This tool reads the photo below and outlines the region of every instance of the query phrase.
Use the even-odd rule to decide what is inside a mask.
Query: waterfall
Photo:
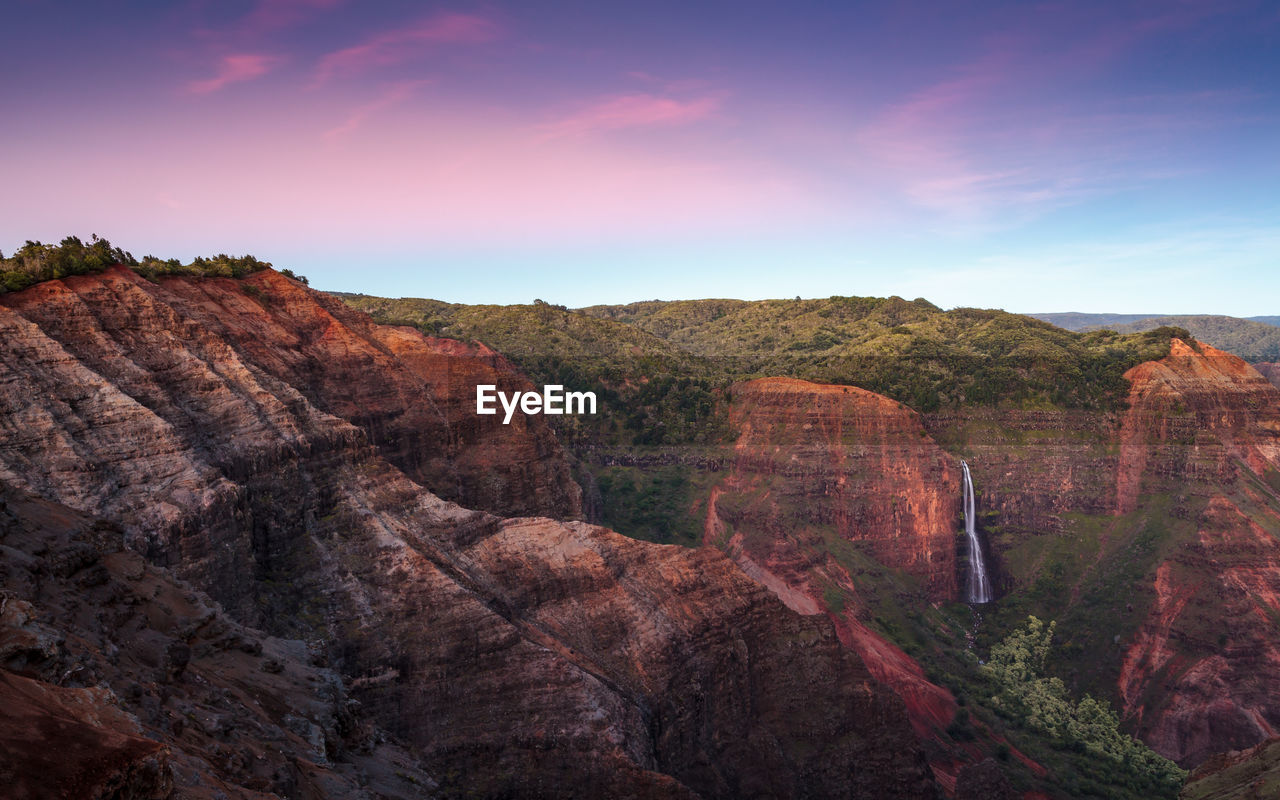
[[[967,462],[961,461],[964,484],[963,490],[965,529],[968,540],[969,552],[969,566],[966,584],[966,602],[973,604],[983,604],[991,601],[991,589],[981,545],[976,531],[975,508],[975,495]]]

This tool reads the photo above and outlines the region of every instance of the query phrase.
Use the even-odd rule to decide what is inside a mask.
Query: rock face
[[[957,592],[956,530],[961,509],[958,463],[939,448],[922,428],[918,415],[886,397],[853,387],[825,385],[787,378],[765,378],[733,386],[731,421],[738,433],[732,465],[708,502],[704,539],[728,553],[748,573],[802,615],[830,614],[844,643],[859,653],[877,678],[894,688],[905,700],[918,734],[930,738],[949,724],[957,707],[950,693],[928,681],[920,667],[907,654],[865,625],[856,577],[831,554],[841,547],[855,548],[859,554],[918,577],[925,599],[951,599]]]
[[[1115,443],[1119,421],[1117,414],[1091,411],[966,408],[924,415],[925,430],[947,451],[965,457],[969,465],[977,494],[978,518],[990,516],[997,527],[1017,537],[1047,533],[1062,534],[1064,514],[1110,515],[1115,510]],[[1004,578],[1002,552],[1012,541],[993,547],[998,581]]]
[[[356,721],[403,743],[421,784],[442,796],[532,797],[933,797],[937,790],[899,698],[877,681],[826,620],[796,615],[719,553],[647,545],[581,522],[505,518],[484,511],[569,517],[579,513],[579,496],[552,436],[536,419],[504,428],[473,416],[474,384],[525,385],[500,356],[480,348],[383,327],[273,272],[242,281],[168,279],[157,285],[117,269],[106,274],[43,283],[0,302],[0,481],[119,525],[115,537],[209,594],[240,621],[282,637],[310,639],[333,667],[333,692],[361,703]],[[233,754],[251,763],[260,732],[236,721],[266,694],[227,699],[236,708],[200,728],[216,755],[172,773],[214,782],[248,781]],[[204,629],[189,627],[204,611],[165,600],[176,619],[160,632],[191,649],[158,639],[145,669],[190,672],[198,666]],[[331,727],[291,707],[290,699],[269,722],[318,747],[310,763],[339,762],[346,722]],[[263,638],[272,666],[253,675],[310,679],[290,665],[309,656]],[[351,797],[339,785],[318,795]]]
[[[1260,362],[1252,365],[1262,376],[1278,387],[1280,387],[1280,362]]]
[[[733,464],[716,505],[719,522],[732,528],[745,555],[774,572],[794,572],[796,584],[810,565],[801,563],[790,569],[784,559],[803,558],[805,547],[785,546],[787,536],[826,536],[860,544],[876,561],[919,577],[932,599],[949,599],[957,595],[956,534],[960,512],[960,478],[956,463],[925,433],[918,415],[893,400],[855,387],[826,385],[785,378],[764,378],[733,387],[731,421],[738,433]]]
[[[1280,731],[1280,650],[1275,628],[1280,609],[1280,392],[1243,361],[1211,347],[1174,341],[1169,357],[1133,368],[1128,409],[1115,412],[1008,409],[965,409],[919,417],[887,399],[850,387],[821,386],[787,379],[754,380],[734,388],[732,419],[740,432],[731,469],[709,498],[705,535],[794,609],[805,614],[828,613],[877,676],[903,694],[921,735],[946,723],[954,709],[949,694],[926,681],[912,660],[861,623],[858,579],[831,556],[840,547],[846,563],[876,562],[916,575],[930,600],[956,598],[960,488],[956,454],[968,458],[978,490],[978,510],[1002,590],[1039,593],[1085,653],[1075,690],[1110,693],[1136,732],[1160,753],[1191,767],[1213,752],[1250,746]],[[836,613],[827,593],[836,589],[849,606]],[[1060,568],[1071,582],[1058,585],[1043,579]]]
[[[120,531],[109,523],[87,519],[67,507],[0,489],[0,573],[5,588],[0,594],[0,763],[7,798],[133,798],[259,798],[276,795],[314,799],[347,796],[410,798],[435,785],[415,759],[362,717],[335,672],[315,666],[306,644],[263,636],[228,619],[208,598],[120,546]]]
[[[29,436],[55,436],[74,449],[78,435],[116,436],[104,458],[127,456],[119,450],[128,440],[164,440],[164,448],[207,450],[205,427],[231,423],[256,439],[194,455],[192,469],[207,466],[235,474],[261,465],[233,462],[233,458],[270,459],[272,446],[332,448],[356,425],[381,455],[440,497],[499,514],[539,514],[568,519],[580,515],[580,495],[552,433],[541,417],[521,415],[505,427],[498,418],[474,415],[475,384],[494,383],[503,391],[532,388],[502,357],[482,346],[425,337],[413,330],[381,327],[339,302],[269,270],[240,281],[167,279],[155,286],[123,267],[99,275],[46,282],[0,300],[13,311],[2,320],[16,356],[15,372],[33,382],[27,389],[49,393],[70,407],[52,409],[44,419],[34,407],[25,409]],[[95,377],[132,399],[111,410],[113,427],[105,432],[76,429],[78,403],[97,403],[103,398],[62,396],[54,385],[37,385],[56,376],[90,385]],[[316,433],[308,438],[289,417],[302,403],[317,414]],[[92,453],[97,442],[84,442],[83,449]],[[242,411],[255,419],[235,418]]]
[[[1194,531],[1159,563],[1154,579],[1155,601],[1125,655],[1119,684],[1126,711],[1139,719],[1141,736],[1159,751],[1192,766],[1214,752],[1241,748],[1275,735],[1280,726],[1280,646],[1275,633],[1280,607],[1280,392],[1241,360],[1203,344],[1197,351],[1177,340],[1168,358],[1131,369],[1131,407],[1123,422],[1117,494],[1118,511],[1133,511],[1150,495],[1174,494],[1177,514],[1187,517]]]
[[[169,797],[173,790],[168,755],[163,745],[130,732],[134,722],[111,703],[110,693],[101,689],[65,689],[0,670],[0,743],[0,773],[4,778],[7,796],[19,800],[31,800],[49,796],[90,798],[124,796],[144,799]]]
[[[1280,392],[1240,359],[1206,345],[1191,346],[1174,339],[1169,357],[1132,368],[1128,409],[1117,413],[1049,411],[969,411],[928,416],[925,427],[947,448],[967,455],[979,493],[979,514],[989,513],[992,550],[1007,591],[1048,591],[1076,629],[1075,640],[1094,648],[1086,659],[1111,682],[1117,704],[1141,738],[1163,755],[1191,767],[1213,752],[1248,746],[1274,734],[1280,721],[1273,698],[1280,694],[1280,652],[1276,648],[1275,622],[1280,593]],[[1049,565],[1064,567],[1075,583],[1037,588]],[[1118,636],[1119,652],[1108,641],[1087,645],[1102,625]],[[1107,691],[1109,686],[1085,683],[1078,690]],[[1072,621],[1072,609],[1095,604]]]
[[[1233,483],[1250,471],[1262,479],[1268,470],[1280,469],[1280,391],[1239,358],[1201,343],[1196,350],[1175,338],[1169,357],[1157,362],[1146,362],[1125,373],[1131,383],[1130,408],[1121,425],[1121,454],[1117,480],[1117,511],[1124,514],[1134,508],[1146,477],[1160,489],[1169,474],[1204,482]]]

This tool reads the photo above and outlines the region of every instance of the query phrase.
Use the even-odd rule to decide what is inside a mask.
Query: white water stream
[[[963,459],[961,463],[964,482],[964,509],[965,527],[969,548],[969,566],[966,584],[966,601],[971,604],[983,604],[992,601],[991,588],[981,545],[975,528],[975,495],[968,465]]]

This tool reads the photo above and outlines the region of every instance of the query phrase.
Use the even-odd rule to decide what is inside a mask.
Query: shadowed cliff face
[[[1266,378],[1273,384],[1280,388],[1280,362],[1261,362],[1252,365],[1262,376]]]
[[[854,387],[823,385],[781,377],[744,382],[733,387],[732,423],[739,433],[730,474],[711,492],[704,540],[724,550],[751,576],[765,585],[797,612],[810,615],[828,613],[836,622],[842,643],[858,652],[874,674],[904,698],[918,735],[934,737],[951,721],[957,707],[950,693],[928,681],[918,663],[864,624],[866,613],[857,598],[858,581],[836,555],[851,547],[855,558],[869,558],[917,577],[927,598],[946,599],[956,595],[956,550],[953,531],[959,508],[959,473],[955,463],[926,434],[917,415],[893,400]],[[839,593],[841,607],[832,608],[832,591]],[[955,775],[943,774],[948,784]]]
[[[899,698],[876,681],[825,620],[795,615],[719,553],[642,544],[585,523],[503,518],[448,502],[429,490],[499,512],[572,516],[579,496],[550,433],[536,421],[494,428],[472,416],[475,382],[524,386],[505,362],[491,351],[372,325],[365,318],[272,272],[235,281],[171,279],[155,285],[119,269],[108,274],[49,282],[4,298],[0,312],[0,480],[121,525],[120,538],[209,593],[240,620],[280,635],[318,641],[369,723],[402,740],[446,796],[738,796],[931,797],[937,792]]]
[[[282,795],[310,800],[359,795],[363,784],[377,797],[408,799],[435,785],[409,752],[386,741],[387,733],[374,727],[349,698],[337,673],[319,666],[305,644],[263,636],[228,619],[209,598],[120,546],[120,530],[102,520],[90,520],[66,507],[0,488],[0,696],[0,772],[5,778],[5,798],[170,798],[257,798]]]

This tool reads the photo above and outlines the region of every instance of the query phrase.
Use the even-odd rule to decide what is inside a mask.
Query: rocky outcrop
[[[535,422],[493,430],[468,417],[476,381],[523,385],[500,357],[485,349],[384,328],[272,272],[237,281],[168,279],[154,285],[118,269],[107,274],[49,282],[4,298],[0,308],[0,480],[119,524],[117,537],[210,594],[239,620],[283,637],[311,640],[361,707],[360,719],[404,743],[442,796],[547,797],[934,796],[936,789],[899,697],[879,683],[824,619],[796,615],[719,553],[643,544],[584,523],[540,518],[512,520],[453,504],[423,487],[505,513],[576,514],[579,499],[553,440]],[[143,648],[150,670],[178,670],[183,650],[161,641]],[[284,722],[284,728],[330,754],[325,725]],[[237,710],[201,727],[202,734],[226,744]],[[201,613],[174,600],[164,603],[183,619]],[[186,632],[188,673],[196,662],[196,639]],[[219,774],[196,764],[177,776]],[[283,643],[269,658],[286,665]],[[291,714],[292,699],[274,709]]]
[[[363,717],[335,672],[315,666],[316,656],[302,642],[277,640],[232,622],[207,597],[121,547],[119,529],[55,504],[0,488],[0,576],[0,769],[7,798],[261,798],[265,796],[410,798],[435,785],[416,760]]]
[[[149,800],[169,797],[174,789],[165,746],[133,733],[134,722],[111,702],[110,692],[100,689],[69,689],[31,680],[0,669],[0,776],[4,780],[6,796],[19,800],[32,800],[43,797],[89,798],[128,797]]]
[[[1185,482],[1233,484],[1249,472],[1263,479],[1268,471],[1280,469],[1280,391],[1241,359],[1202,343],[1194,348],[1175,338],[1169,356],[1157,362],[1146,362],[1125,373],[1131,384],[1129,406],[1120,429],[1120,461],[1117,472],[1117,513],[1132,511],[1144,490],[1161,490],[1173,477]]]
[[[1256,371],[1275,385],[1280,388],[1280,362],[1260,362],[1252,365]]]

